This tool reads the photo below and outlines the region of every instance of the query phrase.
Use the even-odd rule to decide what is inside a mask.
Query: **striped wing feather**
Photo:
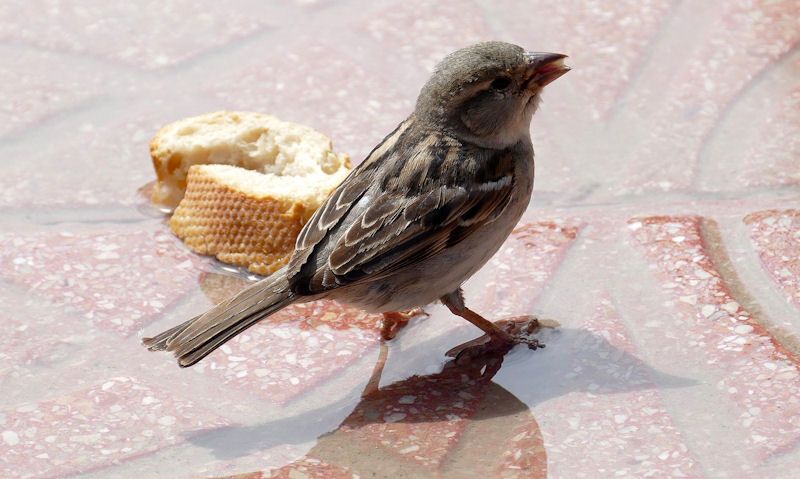
[[[420,262],[461,241],[479,227],[492,222],[504,210],[513,189],[513,164],[510,152],[490,152],[468,149],[453,139],[440,134],[416,131],[408,120],[384,140],[363,163],[353,171],[314,215],[299,236],[296,252],[289,265],[289,280],[293,291],[302,294],[315,294],[356,282],[375,279]]]

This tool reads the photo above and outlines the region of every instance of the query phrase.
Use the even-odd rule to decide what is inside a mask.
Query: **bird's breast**
[[[511,197],[503,210],[493,221],[478,228],[469,236],[420,263],[402,269],[388,276],[366,283],[353,285],[335,296],[340,300],[356,305],[369,311],[378,312],[405,310],[432,303],[444,295],[456,290],[491,259],[511,233],[527,208],[532,193],[533,181],[533,156],[531,152],[515,152],[514,165],[514,187],[511,192]]]

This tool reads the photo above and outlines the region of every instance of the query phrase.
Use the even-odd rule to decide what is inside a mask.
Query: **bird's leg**
[[[407,311],[391,312],[384,312],[382,321],[381,336],[383,340],[387,341],[393,339],[399,331],[401,329],[414,317],[421,315],[429,316],[423,309],[418,307]]]
[[[485,332],[483,336],[459,345],[447,352],[447,356],[454,357],[458,360],[464,357],[475,357],[486,353],[499,354],[505,354],[517,344],[526,344],[531,350],[546,346],[535,339],[529,336],[540,327],[538,320],[534,317],[523,317],[506,319],[495,323],[488,320],[466,307],[461,289],[442,297],[441,301],[449,308],[452,313],[469,321]]]
[[[362,394],[362,399],[378,392],[379,390],[380,381],[388,356],[388,346],[385,344],[381,344],[378,359],[374,367],[373,372]]]

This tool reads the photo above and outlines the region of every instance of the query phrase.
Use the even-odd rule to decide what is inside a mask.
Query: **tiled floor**
[[[334,0],[119,2],[8,1],[0,9],[0,324],[0,478],[193,478],[242,474],[241,478],[450,477],[624,477],[793,478],[800,467],[800,6],[796,1],[516,1]],[[445,363],[444,352],[478,332],[436,305],[383,348],[378,340],[377,318],[330,302],[292,308],[240,336],[194,368],[182,371],[169,356],[146,352],[138,337],[176,323],[240,289],[246,281],[187,251],[136,190],[153,178],[146,143],[160,125],[182,117],[220,109],[254,109],[311,125],[333,137],[337,147],[359,159],[411,110],[417,91],[437,59],[453,49],[482,39],[505,39],[532,49],[568,53],[573,71],[550,87],[532,126],[538,166],[533,205],[504,249],[466,287],[469,304],[492,317],[534,313],[562,324],[541,333],[546,349],[512,351],[491,381],[480,381]]]

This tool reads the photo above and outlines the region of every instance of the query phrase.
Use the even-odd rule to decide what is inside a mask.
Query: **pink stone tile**
[[[268,473],[260,472],[245,473],[226,476],[219,476],[214,479],[264,479],[269,476],[264,475]]]
[[[647,52],[648,46],[658,34],[665,19],[675,2],[671,0],[654,0],[642,1],[628,0],[612,2],[573,0],[557,2],[520,2],[509,0],[502,0],[493,4],[493,13],[501,19],[512,39],[523,46],[534,50],[563,52],[570,56],[569,63],[575,68],[569,74],[569,81],[576,86],[574,93],[580,96],[581,114],[597,120],[605,115],[625,89]],[[547,103],[546,109],[561,107]]]
[[[585,169],[580,159],[570,154],[568,148],[574,139],[562,137],[549,121],[540,121],[542,115],[549,111],[552,105],[548,103],[542,107],[543,111],[534,118],[531,130],[531,138],[535,149],[536,173],[533,204],[537,205],[554,200],[560,203],[570,203],[573,197],[585,194],[587,180],[583,177],[585,173]]]
[[[30,44],[43,48],[87,55],[119,61],[145,69],[171,66],[242,38],[264,28],[264,24],[256,15],[212,1],[195,2],[180,0],[167,3],[155,1],[134,4],[83,1],[61,4],[38,0],[4,2],[0,8],[0,39],[10,42]]]
[[[239,109],[265,112],[287,120],[308,124],[334,139],[334,149],[350,154],[355,164],[360,162],[367,153],[412,111],[414,98],[400,96],[390,77],[386,78],[372,66],[362,65],[343,52],[317,41],[305,39],[289,46],[275,45],[270,52],[237,69],[205,90],[227,109]]]
[[[633,94],[629,100],[633,109],[648,125],[647,136],[635,148],[633,157],[629,164],[624,187],[618,190],[617,194],[636,193],[652,189],[661,190],[687,189],[692,186],[703,144],[729,106],[756,77],[799,43],[800,30],[796,28],[797,7],[793,0],[779,1],[760,0],[744,2],[727,2],[714,9],[714,17],[704,29],[700,43],[662,63],[672,71],[661,71],[661,78],[641,91],[645,95]]]
[[[379,474],[386,471],[406,470],[414,477],[460,477],[464,474],[476,474],[480,477],[546,477],[546,462],[542,439],[537,422],[515,397],[488,380],[479,378],[451,364],[443,372],[424,376],[415,376],[384,387],[363,397],[361,402],[339,428],[321,441],[309,454],[330,462],[329,455],[348,461],[345,465],[361,475]],[[497,407],[514,409],[517,414],[483,417],[475,416]],[[476,456],[485,453],[488,446],[491,450],[480,462],[475,461]],[[336,450],[343,446],[349,451],[342,454]]]
[[[59,205],[58,219],[68,221],[92,212],[107,215],[142,201],[135,190],[153,177],[146,143],[159,126],[193,110],[167,99],[145,113],[115,107],[77,110],[107,97],[135,104],[146,99],[111,70],[155,69],[190,98],[200,88],[196,105],[263,111],[320,128],[357,162],[412,109],[415,93],[432,65],[455,47],[499,36],[531,48],[568,52],[574,70],[550,89],[533,125],[538,164],[537,201],[578,202],[602,186],[618,194],[696,187],[704,148],[742,97],[764,94],[775,115],[753,119],[754,137],[725,178],[736,188],[796,184],[797,88],[758,90],[755,86],[784,61],[797,43],[796,7],[788,1],[723,2],[717,7],[674,1],[461,2],[391,1],[368,7],[352,2],[284,1],[281,7],[298,24],[279,26],[280,42],[268,42],[262,55],[243,55],[236,42],[266,29],[255,5],[179,2],[121,7],[80,2],[64,5],[37,0],[0,5],[0,134],[14,142],[0,166],[0,208],[13,217]],[[743,434],[739,454],[790,477],[800,437],[800,379],[797,362],[736,301],[709,256],[700,220],[682,216],[632,220],[633,234],[669,299],[670,317],[678,317],[686,328],[659,332],[677,344],[679,358],[718,381],[718,398],[733,414],[714,413],[730,423],[708,433],[672,415],[628,331],[606,298],[582,326],[590,340],[580,346],[619,356],[598,364],[579,351],[566,359],[573,367],[596,372],[599,391],[577,388],[532,404],[536,417],[518,400],[513,414],[493,415],[501,387],[450,373],[411,377],[364,399],[342,425],[312,446],[286,441],[243,458],[216,457],[213,463],[187,465],[187,477],[202,471],[264,470],[306,456],[277,470],[235,476],[239,479],[380,476],[388,464],[416,477],[495,477],[702,476],[691,450],[692,440],[720,440],[718,434]],[[243,397],[267,398],[265,416],[290,418],[345,373],[363,367],[378,343],[378,318],[331,302],[294,306],[246,332],[197,366],[203,375],[162,366],[130,337],[110,342],[102,352],[82,342],[76,362],[90,364],[88,384],[111,375],[137,376],[109,380],[114,386],[53,391],[50,399],[0,413],[0,476],[65,477],[114,465],[182,443],[189,454],[207,458],[203,445],[183,443],[185,434],[227,423],[203,408],[217,403],[217,395],[196,394],[197,406],[180,399],[181,393],[228,385],[223,403]],[[0,307],[0,379],[27,386],[18,372],[58,375],[68,367],[72,328],[125,337],[170,309],[202,278],[209,295],[223,295],[223,287],[210,288],[196,262],[165,230],[101,229],[72,235],[0,233],[0,278],[43,304],[39,309]],[[594,217],[589,229],[576,219],[523,224],[474,282],[466,298],[472,307],[494,318],[529,313],[567,255],[604,254],[574,246],[578,232],[600,234]],[[762,211],[744,219],[765,269],[789,299],[798,305],[798,213],[793,211]],[[686,16],[699,12],[697,41],[681,39]],[[180,67],[213,51],[214,72]],[[160,375],[171,379],[164,390],[145,386]],[[53,305],[70,310],[62,316],[39,317]],[[139,464],[129,463],[107,475],[130,475]],[[256,407],[230,405],[237,415],[249,416]],[[502,372],[514,371],[517,350]],[[313,39],[298,36],[313,27]],[[476,465],[491,446],[490,459]]]
[[[800,307],[800,210],[769,210],[748,215],[744,220],[748,227],[752,240],[764,267],[786,296],[787,300]]]
[[[111,122],[86,122],[70,125],[50,142],[33,148],[29,152],[13,153],[13,161],[0,165],[0,207],[26,207],[130,205],[149,202],[144,196],[138,193],[139,188],[156,178],[149,152],[149,142],[159,127],[171,121],[168,113],[151,110],[145,113],[133,113],[127,117]]]
[[[187,434],[229,424],[225,420],[196,408],[192,402],[173,398],[170,394],[153,389],[130,377],[116,377],[91,388],[64,395],[55,399],[23,405],[3,412],[2,439],[0,446],[0,474],[6,477],[32,478],[61,477],[100,468],[182,442]]]
[[[298,6],[308,8],[310,9],[314,7],[324,7],[330,4],[335,3],[335,0],[281,0],[281,2],[294,4]]]
[[[507,391],[471,370],[450,364],[440,373],[423,376],[414,376],[366,394],[351,414],[337,430],[321,438],[308,455],[347,468],[362,477],[399,474],[401,470],[411,477],[546,477],[546,459],[538,424],[522,402]],[[491,413],[497,409],[512,411],[497,415]]]
[[[358,477],[340,467],[328,464],[322,461],[312,458],[303,458],[279,469],[265,474],[261,476],[255,476],[253,479],[284,479],[306,478],[309,479],[349,479]]]
[[[299,317],[304,319],[297,325],[304,330],[310,330],[322,328],[328,328],[334,330],[345,330],[358,329],[374,333],[380,327],[382,316],[378,314],[369,314],[357,308],[345,305],[329,300],[322,300],[309,303],[292,305],[277,313],[272,317],[274,322],[286,323],[291,322],[297,322]]]
[[[796,185],[800,184],[800,168],[797,168],[797,160],[800,156],[800,100],[800,85],[790,93],[791,94],[770,99],[778,102],[777,112],[763,121],[760,127],[757,141],[742,156],[747,160],[743,168],[736,168],[731,172],[733,187],[751,188],[757,186]],[[800,61],[796,61],[792,71],[800,71]]]
[[[5,311],[0,311],[0,323],[3,327],[4,334],[0,335],[0,380],[9,375],[13,377],[18,376],[20,368],[32,365],[44,359],[58,360],[59,354],[59,346],[63,344],[65,339],[63,328],[54,327],[57,323],[62,323],[63,319],[57,322],[48,317],[48,321],[43,321],[38,318],[22,318],[23,313],[18,313],[18,318]]]
[[[312,389],[343,370],[378,344],[377,332],[358,329],[338,330],[325,327],[309,329],[302,323],[291,323],[275,324],[269,321],[265,321],[238,336],[222,347],[202,363],[196,366],[194,370],[219,377],[223,384],[253,391],[261,397],[280,404]]]
[[[487,276],[480,286],[481,296],[474,298],[477,309],[491,315],[496,319],[511,316],[531,314],[531,307],[535,302],[549,278],[558,268],[567,252],[575,240],[580,229],[580,224],[573,220],[556,220],[531,223],[520,223],[498,253],[489,262]]]
[[[636,241],[642,248],[646,257],[662,282],[662,288],[676,303],[676,309],[685,321],[685,330],[674,332],[685,337],[685,347],[701,357],[705,366],[715,369],[719,377],[718,390],[741,408],[740,424],[749,433],[742,445],[742,452],[751,452],[763,459],[792,450],[800,440],[800,374],[797,360],[735,300],[709,255],[708,248],[722,245],[710,246],[704,236],[701,218],[690,216],[657,216],[629,220],[629,226]]]
[[[594,356],[575,355],[567,371],[582,371],[600,368],[608,377],[625,383],[626,390],[610,394],[604,390],[609,384],[598,384],[596,389],[573,391],[537,405],[534,410],[538,417],[547,419],[544,435],[552,474],[557,477],[589,477],[606,476],[639,477],[703,477],[702,471],[689,451],[661,398],[661,394],[649,376],[650,371],[637,356],[637,351],[628,331],[607,296],[599,299],[593,315],[583,322],[582,327],[589,334],[581,344],[581,351],[601,350],[600,355],[608,354],[614,359],[599,365]]]
[[[505,479],[521,477],[530,478],[548,478],[548,471],[546,449],[539,425],[531,415],[530,421],[509,431],[503,440],[507,441],[499,466],[495,472],[495,477]]]
[[[255,472],[222,477],[216,479],[329,479],[356,479],[359,477],[340,467],[328,464],[315,458],[305,457],[275,470],[267,472]]]
[[[482,41],[490,40],[492,36],[480,10],[473,2],[460,2],[448,0],[411,0],[396,2],[377,12],[371,12],[362,22],[360,26],[385,52],[390,52],[388,57],[392,63],[399,63],[409,70],[419,72],[420,87],[437,63],[446,55],[457,49]]]
[[[438,468],[450,450],[455,446],[482,398],[484,388],[479,381],[456,375],[443,374],[438,375],[415,377],[383,388],[373,395],[364,399],[339,428],[344,435],[359,443],[378,445],[399,459],[411,461],[432,469]]]
[[[292,305],[237,336],[192,369],[198,372],[217,378],[224,384],[243,389],[276,403],[282,404],[312,390],[317,386],[341,372],[379,344],[380,315],[373,315],[330,301],[318,301],[313,303]],[[215,303],[247,284],[234,278],[211,275],[204,279],[204,290]]]
[[[787,55],[768,67],[759,78],[741,92],[721,118],[719,123],[704,145],[696,183],[699,189],[710,192],[733,192],[745,189],[766,189],[800,184],[800,169],[795,166],[800,153],[800,60],[797,55]]]
[[[127,336],[137,331],[189,291],[196,283],[198,274],[197,265],[198,258],[180,247],[176,239],[166,231],[131,230],[127,232],[99,233],[55,233],[21,234],[7,233],[0,236],[0,275],[52,304],[78,311],[89,324]]]
[[[78,66],[63,57],[47,52],[20,50],[9,47],[0,47],[0,56],[3,60],[0,64],[0,136],[34,126],[105,91],[110,87],[108,75],[96,70]],[[60,75],[54,76],[52,71],[58,71]]]

